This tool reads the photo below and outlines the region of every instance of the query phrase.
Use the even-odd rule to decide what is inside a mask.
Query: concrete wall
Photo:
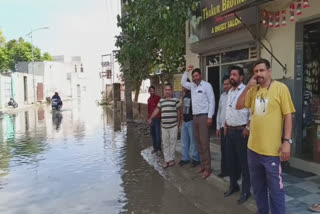
[[[32,63],[26,62],[19,62],[17,65],[17,71],[20,73],[27,73],[35,75],[35,87],[39,82],[44,84],[44,101],[46,97],[52,97],[53,93],[57,92],[61,95],[62,99],[70,97],[76,98],[81,96],[81,94],[87,90],[88,81],[87,74],[80,57],[76,57],[70,62],[65,62],[64,60],[49,62],[50,61],[40,62],[35,62],[32,67]]]
[[[26,104],[30,104],[34,102],[34,96],[33,79],[33,75],[25,73],[21,73],[15,72],[13,73],[11,73],[12,79],[13,77],[14,96],[15,101],[17,102],[20,107],[21,107]],[[26,78],[26,84],[27,82],[26,88],[27,88],[26,92],[27,94],[27,98],[25,102],[25,96],[24,98],[25,93],[24,82],[24,78]]]
[[[138,121],[147,121],[148,117],[148,111],[147,104],[145,104],[133,102],[133,118]]]
[[[70,63],[52,62],[42,62],[44,63],[40,63],[44,66],[39,66],[39,69],[43,69],[43,73],[44,93],[44,97],[52,97],[54,93],[54,92],[58,92],[62,98],[63,99],[66,97],[71,97],[72,93],[71,88],[71,80],[68,80],[68,73],[72,71],[72,66]],[[38,75],[38,70],[37,73]]]
[[[281,66],[274,60],[272,60],[273,78],[278,79],[284,76],[286,77],[293,78],[295,74],[295,40],[296,22],[304,21],[309,20],[313,18],[320,17],[320,10],[319,12],[320,4],[320,0],[310,0],[311,8],[302,8],[302,15],[298,16],[295,16],[295,22],[291,22],[289,19],[288,9],[287,12],[287,26],[283,27],[275,28],[269,28],[267,31],[264,42],[265,45],[272,50],[273,54],[283,63],[287,65],[287,69],[288,71],[286,75],[282,72]],[[279,11],[279,8],[288,8],[291,1],[287,0],[275,1],[277,2],[267,4],[261,9],[265,9],[269,11]],[[261,48],[261,57],[271,60],[271,55]],[[261,25],[261,32],[265,32],[265,26]]]
[[[108,102],[112,101],[113,99],[113,92],[112,94],[113,90],[113,86],[111,84],[107,84],[106,87],[105,91],[106,93],[106,98]]]
[[[133,102],[133,119],[140,122],[144,122],[147,123],[148,117],[148,109],[147,104]],[[123,101],[118,101],[117,104],[117,111],[123,114],[123,118],[126,118],[125,113],[126,115],[125,102]]]
[[[0,109],[5,109],[3,108],[7,107],[7,104],[9,101],[11,93],[11,77],[2,75],[0,75]]]
[[[33,87],[33,76],[29,74],[25,73],[13,72],[15,73],[10,73],[6,75],[0,75],[0,109],[4,109],[4,108],[8,107],[8,103],[13,93],[13,97],[20,107],[22,107],[26,104],[30,104],[33,103],[34,94]],[[24,79],[26,76],[27,90],[27,99],[25,102],[24,91]],[[11,86],[13,86],[13,91],[11,89]]]

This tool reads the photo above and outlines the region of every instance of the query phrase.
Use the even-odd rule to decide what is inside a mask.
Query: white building
[[[8,103],[10,100],[10,98],[14,98],[14,99],[18,104],[20,106],[33,103],[34,98],[34,94],[32,84],[33,79],[31,74],[14,72],[10,72],[12,73],[8,73],[2,74],[0,76],[0,109],[3,109],[8,107]],[[39,77],[35,78],[39,80]]]
[[[33,64],[28,62],[19,62],[17,65],[17,69],[18,73],[27,73],[32,75],[32,81],[31,85],[33,85],[33,74],[35,78],[34,80],[34,84],[36,91],[36,101],[44,101],[48,97],[53,97],[54,92],[58,92],[63,99],[70,98],[75,98],[81,96],[81,92],[85,91],[87,86],[87,77],[83,65],[81,61],[81,57],[72,57],[72,60],[69,62],[65,62],[64,56],[56,56],[52,58],[57,61],[34,62]]]

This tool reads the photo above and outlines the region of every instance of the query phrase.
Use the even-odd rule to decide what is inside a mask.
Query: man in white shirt
[[[183,75],[181,81],[182,86],[187,89],[191,91],[192,102],[193,110],[194,132],[199,151],[200,152],[201,166],[199,173],[203,173],[202,177],[205,179],[210,176],[211,172],[211,159],[209,143],[209,136],[208,129],[212,124],[212,117],[214,113],[215,109],[215,99],[213,91],[211,84],[207,82],[202,80],[201,70],[198,68],[192,69],[194,68],[191,64]],[[189,71],[192,71],[192,77],[193,83],[187,82]]]
[[[229,75],[225,75],[223,78],[223,85],[224,91],[220,96],[218,110],[216,120],[216,135],[221,138],[221,162],[220,166],[221,172],[217,175],[220,177],[225,177],[229,175],[228,170],[226,152],[226,143],[224,133],[225,118],[227,105],[228,92],[231,88],[230,80],[229,79]]]
[[[239,173],[239,164],[241,165],[242,185],[241,192],[241,196],[238,201],[239,204],[243,203],[248,200],[251,195],[250,190],[250,177],[247,158],[248,127],[249,118],[250,114],[248,109],[245,108],[240,110],[236,109],[237,100],[245,88],[245,86],[243,83],[244,76],[244,72],[242,68],[238,66],[232,66],[230,70],[230,82],[232,86],[228,93],[227,107],[226,112],[225,132],[227,144],[227,153],[228,165],[230,180],[230,187],[228,191],[223,194],[227,197],[240,190],[239,186],[237,182]]]

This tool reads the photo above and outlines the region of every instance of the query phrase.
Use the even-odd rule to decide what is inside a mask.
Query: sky
[[[31,39],[25,35],[31,31],[30,30],[49,26],[49,30],[40,30],[33,33],[33,44],[43,51],[47,51],[52,55],[64,55],[67,59],[73,56],[81,56],[85,67],[89,74],[92,81],[99,76],[101,57],[102,54],[107,54],[116,49],[115,44],[115,35],[118,35],[120,31],[116,24],[116,18],[120,11],[120,0],[0,0],[0,26],[7,41],[13,39],[17,39],[22,36],[27,42]]]

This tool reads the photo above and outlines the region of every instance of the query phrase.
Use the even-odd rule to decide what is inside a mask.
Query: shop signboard
[[[243,22],[250,26],[257,24],[257,7],[250,7],[243,10],[238,11],[236,18],[235,13],[230,12],[251,4],[257,1],[255,0],[202,0],[197,10],[191,14],[190,23],[190,33],[189,42],[194,43],[231,32],[244,27]],[[226,14],[228,15],[221,16],[221,14]]]

